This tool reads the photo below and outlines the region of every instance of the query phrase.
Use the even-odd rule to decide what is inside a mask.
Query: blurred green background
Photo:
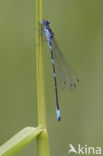
[[[51,23],[51,27],[53,28],[57,40],[64,55],[77,73],[80,79],[80,84],[76,91],[71,93],[67,92],[59,91],[59,98],[62,116],[62,120],[59,124],[56,119],[55,104],[54,81],[53,82],[52,65],[50,59],[50,55],[49,48],[46,47],[43,52],[45,56],[45,64],[46,98],[47,122],[51,155],[56,156],[68,156],[69,144],[73,144],[76,148],[78,144],[85,145],[102,146],[103,141],[103,127],[102,123],[103,117],[103,0],[68,0],[64,1],[60,0],[43,0],[43,9],[44,19],[48,19]],[[0,145],[1,145],[23,128],[27,126],[37,126],[37,104],[36,81],[36,62],[35,39],[36,28],[35,25],[35,0],[10,0],[6,1],[2,0],[0,2],[0,125]],[[29,155],[32,156],[37,155],[36,144],[36,140],[20,152],[17,156],[25,156]]]

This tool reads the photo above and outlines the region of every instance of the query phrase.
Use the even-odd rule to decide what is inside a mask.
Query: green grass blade
[[[0,156],[12,156],[14,155],[22,149],[28,144],[32,141],[42,132],[42,128],[40,126],[36,128],[32,127],[27,127],[22,130],[19,132],[4,144],[0,147]]]

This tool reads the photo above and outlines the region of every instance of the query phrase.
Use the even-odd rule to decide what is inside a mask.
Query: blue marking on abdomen
[[[49,44],[50,51],[52,51],[52,46]]]
[[[57,114],[57,120],[60,121],[61,115],[60,114],[60,110],[58,109],[56,110]]]
[[[52,60],[52,64],[54,64],[54,59],[52,57],[51,62]]]
[[[56,73],[53,73],[54,77],[55,79],[56,77]]]

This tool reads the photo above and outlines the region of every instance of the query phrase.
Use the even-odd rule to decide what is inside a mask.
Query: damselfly
[[[59,110],[58,94],[57,83],[59,87],[60,86],[61,89],[68,89],[72,91],[73,90],[78,87],[79,81],[79,80],[69,64],[67,62],[60,50],[56,41],[54,37],[54,33],[50,27],[49,24],[50,24],[48,20],[43,20],[40,25],[41,25],[41,30],[44,35],[45,36],[46,36],[50,50],[51,54],[51,59],[53,67],[53,71],[55,87],[56,100],[56,104],[57,120],[59,121],[61,120],[60,109]]]

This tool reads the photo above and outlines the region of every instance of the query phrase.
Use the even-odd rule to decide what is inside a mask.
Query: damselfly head
[[[47,20],[43,20],[42,23],[42,24],[46,26],[50,24],[51,23]]]

